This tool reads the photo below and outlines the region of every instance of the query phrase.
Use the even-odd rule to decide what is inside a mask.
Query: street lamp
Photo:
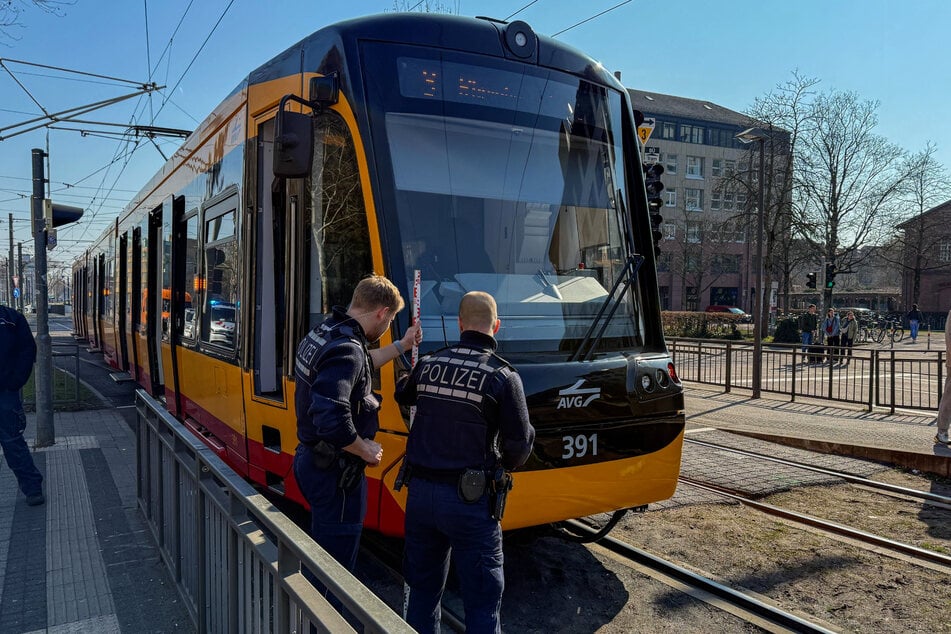
[[[744,130],[735,136],[741,143],[747,144],[758,141],[760,158],[759,170],[757,224],[756,265],[755,277],[756,281],[756,293],[754,299],[754,343],[752,373],[752,398],[757,399],[761,397],[762,371],[762,338],[763,312],[763,249],[765,198],[765,141],[770,135],[761,128],[754,127]]]

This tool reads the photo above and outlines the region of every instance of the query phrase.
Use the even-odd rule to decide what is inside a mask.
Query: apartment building
[[[755,272],[754,258],[756,181],[749,167],[757,167],[756,144],[746,145],[736,139],[735,135],[751,126],[749,117],[710,102],[629,89],[634,108],[654,121],[654,129],[646,144],[646,156],[664,166],[663,244],[658,269],[658,280],[662,309],[701,311],[709,305],[729,305],[753,312]]]

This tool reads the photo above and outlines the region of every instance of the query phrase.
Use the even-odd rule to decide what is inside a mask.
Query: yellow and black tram
[[[439,15],[387,14],[348,21],[321,29],[254,71],[221,103],[74,266],[75,329],[115,367],[128,372],[240,474],[304,504],[290,469],[297,442],[293,395],[294,355],[298,341],[336,305],[346,305],[355,283],[371,271],[388,275],[411,299],[414,270],[420,270],[420,318],[425,334],[422,354],[458,339],[457,306],[464,292],[481,289],[495,296],[500,312],[499,352],[520,370],[537,436],[534,454],[516,477],[503,525],[509,530],[643,505],[672,496],[679,471],[684,425],[683,392],[662,335],[652,238],[633,111],[623,86],[600,65],[567,46],[533,33],[527,24]],[[398,365],[378,369],[375,379],[384,398],[378,440],[384,447],[384,463],[369,470],[368,529],[401,535],[405,492],[392,491],[407,435],[407,418],[391,398]],[[409,325],[410,310],[403,310],[381,342],[385,346]]]

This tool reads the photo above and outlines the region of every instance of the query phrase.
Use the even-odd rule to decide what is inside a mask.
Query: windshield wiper
[[[570,357],[568,361],[589,360],[603,337],[606,329],[621,303],[626,293],[633,283],[639,269],[645,260],[644,256],[632,252],[628,257],[624,268],[588,329],[575,352]],[[610,311],[604,319],[596,336],[592,340],[592,334],[602,320],[602,317],[610,305]]]

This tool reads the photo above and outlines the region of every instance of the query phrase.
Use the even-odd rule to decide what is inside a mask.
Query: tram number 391
[[[597,432],[590,435],[563,436],[563,453],[561,457],[563,459],[580,458],[589,455],[594,456],[598,455],[598,441]]]

